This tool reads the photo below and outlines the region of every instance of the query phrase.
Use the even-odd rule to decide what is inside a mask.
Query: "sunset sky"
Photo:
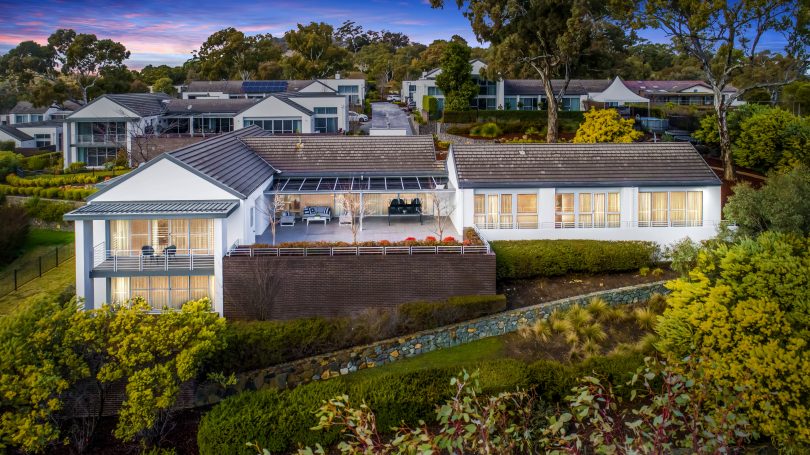
[[[43,0],[35,1],[16,1],[0,0],[0,55],[26,39],[45,43],[48,36],[58,28],[69,28],[122,42],[132,54],[126,65],[136,70],[148,64],[181,64],[213,32],[231,26],[250,34],[267,33],[280,36],[300,22],[321,21],[337,26],[347,19],[373,30],[385,29],[405,33],[414,41],[428,44],[435,39],[446,39],[457,33],[474,45],[475,39],[467,20],[450,0],[444,10],[433,10],[426,0],[346,0],[340,1],[306,0],[276,0],[260,2],[217,0],[174,0],[94,1]],[[661,32],[651,31],[642,35],[655,42],[667,41]],[[769,44],[774,47],[778,46],[780,37],[774,37]]]

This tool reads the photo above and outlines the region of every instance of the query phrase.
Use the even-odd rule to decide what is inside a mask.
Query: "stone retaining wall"
[[[563,309],[576,303],[585,303],[598,296],[611,305],[631,304],[646,301],[654,294],[665,294],[669,292],[664,286],[665,281],[650,283],[591,293],[504,312],[461,323],[420,332],[406,336],[308,358],[240,374],[236,385],[225,389],[218,385],[210,383],[199,384],[194,394],[193,402],[178,403],[184,407],[194,407],[214,404],[226,397],[247,390],[255,390],[267,387],[289,388],[312,381],[326,379],[351,373],[362,369],[378,367],[395,361],[440,349],[456,346],[484,338],[506,334],[546,317],[555,309]]]

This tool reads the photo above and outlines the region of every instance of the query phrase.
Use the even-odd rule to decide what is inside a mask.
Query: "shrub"
[[[577,384],[577,373],[572,366],[551,360],[538,360],[529,365],[527,369],[528,380],[539,397],[550,403],[557,403],[563,400]]]
[[[86,170],[86,164],[83,162],[72,162],[68,167],[67,171],[71,173],[73,173],[82,172]]]
[[[667,248],[666,255],[671,262],[670,268],[679,273],[682,277],[686,277],[688,273],[697,264],[697,256],[700,250],[700,244],[687,237]]]
[[[23,157],[22,155],[14,153],[10,151],[0,151],[0,178],[5,175],[15,172],[15,171],[21,164]],[[2,143],[0,143],[0,150],[13,150],[13,141],[11,149],[6,149],[2,147]]]
[[[452,297],[442,302],[414,302],[402,304],[398,307],[400,332],[417,331],[477,318],[486,315],[504,311],[507,307],[506,297],[502,295],[484,296],[470,296]]]
[[[73,204],[59,202],[45,201],[36,197],[26,201],[25,208],[29,216],[35,218],[48,222],[61,222],[64,214],[74,209]],[[40,192],[40,196],[47,197],[54,197],[58,189],[54,188],[50,188]]]
[[[496,254],[496,270],[498,279],[515,279],[563,275],[569,273],[608,273],[638,270],[642,267],[652,266],[657,253],[657,246],[651,242],[624,241],[568,240],[532,240],[528,241],[492,241],[492,247]]]
[[[20,252],[28,234],[29,228],[29,219],[25,209],[23,207],[10,205],[0,205],[0,237],[0,264],[6,264],[15,258]]]
[[[473,127],[470,131],[470,135],[475,136],[487,138],[495,138],[503,134],[502,130],[496,123],[491,122]]]

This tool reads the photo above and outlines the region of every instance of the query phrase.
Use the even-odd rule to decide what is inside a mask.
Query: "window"
[[[15,123],[26,123],[26,116],[24,115],[15,115]]]
[[[336,133],[338,128],[337,125],[338,117],[327,117],[323,118],[315,118],[315,133]]]
[[[638,223],[639,227],[657,227],[672,226],[676,227],[691,226],[702,226],[703,222],[702,191],[676,191],[672,192],[639,192],[639,204]]]
[[[193,120],[193,129],[194,133],[205,134],[215,134],[233,131],[233,118],[205,117],[195,117]]]
[[[38,122],[43,121],[43,115],[41,114],[31,114],[30,119],[31,122]]]
[[[126,142],[127,129],[125,122],[77,122],[77,142],[85,144],[90,143],[118,144]]]
[[[427,94],[430,96],[444,96],[442,90],[437,87],[433,86],[429,86],[428,88],[427,86]]]
[[[317,115],[327,115],[331,114],[336,115],[337,113],[337,107],[315,107],[313,112]]]
[[[620,226],[620,194],[616,192],[575,192],[570,193],[557,193],[556,198],[556,210],[555,227],[560,228],[614,228]]]
[[[213,254],[213,219],[165,219],[161,220],[110,220],[110,248],[116,255],[140,255],[142,247],[149,245],[159,254],[168,246],[175,246],[177,255],[198,254]]]
[[[207,297],[213,297],[214,276],[141,276],[139,277],[115,277],[110,279],[111,298],[113,302],[121,303],[135,297],[142,297],[155,309],[161,309],[165,308],[180,309],[182,305],[190,300],[196,300]]]
[[[562,102],[562,110],[567,111],[580,111],[580,100],[577,96],[576,98],[572,97],[563,97]]]
[[[349,104],[354,105],[360,105],[359,92],[359,87],[356,85],[338,85],[338,90],[337,90],[339,94],[348,96],[349,100]]]
[[[105,163],[115,160],[117,155],[118,149],[114,147],[78,147],[78,161],[84,162],[87,166],[94,167],[99,167],[104,166]]]
[[[519,110],[528,110],[532,111],[538,109],[538,102],[537,98],[529,97],[525,98],[521,97],[517,105]]]
[[[538,213],[537,194],[517,194],[517,225],[518,229],[534,229],[538,228]]]
[[[36,140],[36,147],[40,148],[41,147],[46,147],[51,145],[51,135],[46,133],[42,134],[35,134],[34,136]]]
[[[504,102],[504,109],[507,110],[513,110],[517,108],[517,98],[515,97],[505,97]]]
[[[250,209],[250,227],[253,227],[254,225],[254,213],[255,209],[256,208],[252,207]]]
[[[257,125],[261,127],[265,130],[274,134],[288,134],[301,133],[301,119],[245,119],[244,122],[245,127],[253,125]]]

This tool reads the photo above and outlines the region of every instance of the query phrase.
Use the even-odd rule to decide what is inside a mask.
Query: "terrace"
[[[411,237],[422,240],[429,236],[438,237],[434,216],[424,216],[422,225],[416,218],[403,218],[391,217],[390,224],[386,216],[368,216],[363,218],[362,227],[357,236],[357,242],[366,242],[387,240],[393,242],[401,241]],[[292,226],[276,226],[276,244],[295,242],[325,242],[334,243],[338,242],[353,243],[353,237],[351,227],[347,225],[340,225],[336,217],[328,223],[309,223],[298,221]],[[446,220],[443,237],[453,237],[461,242],[462,237],[450,221]],[[272,244],[272,235],[269,228],[264,233],[257,237],[256,242],[263,244]]]

